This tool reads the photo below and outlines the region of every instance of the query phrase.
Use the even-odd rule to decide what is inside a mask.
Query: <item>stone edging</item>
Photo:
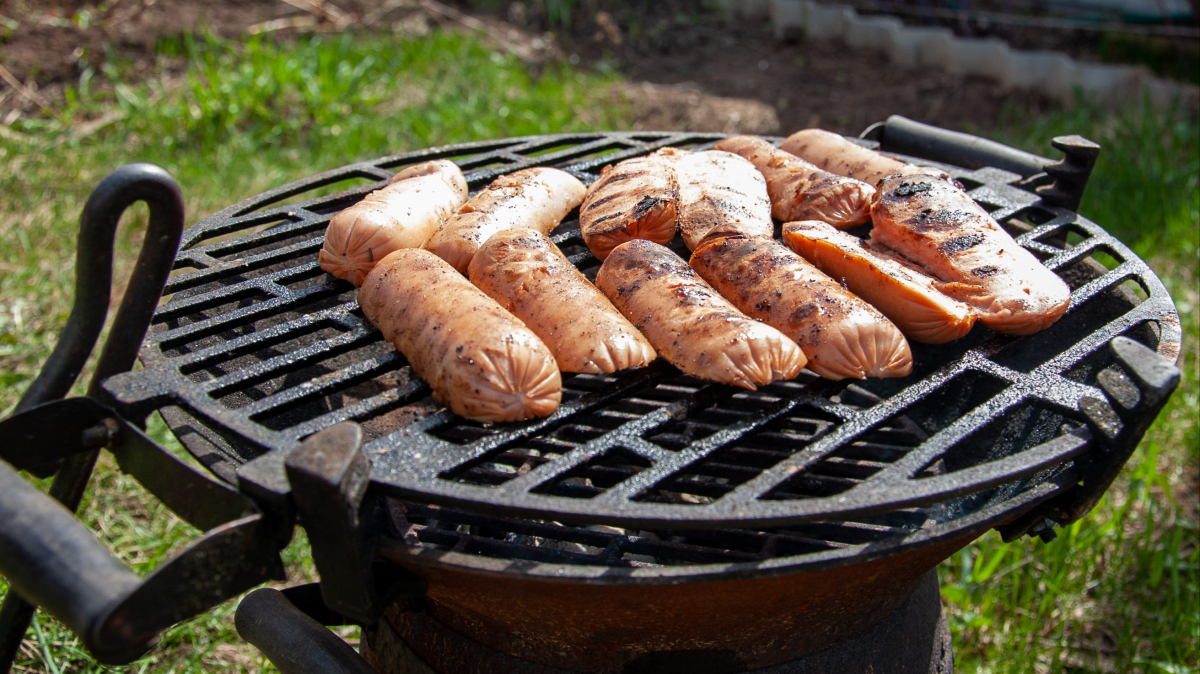
[[[1145,94],[1157,106],[1165,106],[1180,98],[1192,108],[1200,98],[1200,87],[1157,77],[1144,67],[1136,66],[1078,62],[1062,52],[1016,50],[998,38],[965,38],[956,36],[949,28],[907,26],[897,18],[889,16],[860,16],[851,6],[819,4],[813,0],[717,0],[727,15],[748,19],[771,19],[776,38],[839,39],[851,48],[876,50],[886,52],[893,63],[905,67],[934,66],[952,73],[989,77],[1006,86],[1037,91],[1049,97],[1071,103],[1078,89],[1087,100],[1114,109]]]

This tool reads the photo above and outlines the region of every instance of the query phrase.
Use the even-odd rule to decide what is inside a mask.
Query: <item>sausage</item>
[[[707,238],[691,257],[690,265],[735,306],[751,317],[774,327],[798,343],[808,359],[808,368],[822,377],[832,379],[905,376],[911,372],[912,360],[909,345],[897,327],[878,311],[854,295],[780,243],[769,237],[715,236]]]
[[[1033,334],[1057,321],[1070,304],[1070,290],[1064,282],[1015,241],[986,211],[948,180],[930,176],[890,176],[881,182],[872,209],[874,225],[871,236],[872,248],[877,243],[918,264],[939,281],[935,285],[944,293],[975,308],[980,314],[979,321],[996,332],[1019,335]]]
[[[359,286],[377,262],[399,248],[420,248],[434,234],[442,221],[467,201],[468,186],[460,169],[450,160],[435,160],[411,166],[394,175],[385,188],[371,193],[358,203],[340,212],[332,218],[326,231],[324,243],[318,257],[321,268],[337,277]]]
[[[615,166],[605,166],[598,180],[590,186],[580,210],[580,227],[586,245],[598,259],[604,260],[613,248],[631,239],[644,239],[666,245],[673,239],[676,229],[676,205],[678,197],[673,164],[687,152],[665,147],[650,155],[622,161]]]
[[[554,229],[570,211],[580,205],[586,190],[580,181],[566,172],[554,168],[537,167],[522,170],[497,178],[485,189],[473,197],[454,214],[446,220],[424,247],[449,263],[464,275],[472,258],[481,245],[496,232],[515,227],[529,227],[547,234]]]
[[[468,269],[471,282],[524,322],[549,348],[556,358],[559,369],[565,372],[609,373],[628,368],[646,365],[657,357],[653,347],[595,286],[591,284],[543,233],[529,228],[514,228],[494,234],[477,252]]]
[[[372,270],[359,292],[359,303],[365,315],[408,360],[416,374],[431,386],[434,399],[450,408],[454,414],[486,424],[548,416],[558,407],[562,396],[562,377],[549,350],[534,333],[440,258],[423,249],[402,249],[389,255]]]
[[[661,356],[684,373],[702,380],[730,384],[753,390],[772,381],[791,379],[798,375],[806,363],[804,354],[795,343],[773,328],[751,319],[735,308],[676,255],[664,246],[645,240],[631,240],[615,248],[598,271],[596,285],[647,338]]]
[[[934,279],[886,255],[871,250],[862,239],[837,230],[825,222],[803,221],[784,224],[783,241],[793,250],[833,279],[841,280],[849,290],[881,311],[910,339],[921,343],[938,344],[949,342],[968,334],[977,317],[977,312],[970,307],[945,295],[936,288]]]
[[[792,134],[781,145],[782,149],[834,174],[855,178],[872,186],[877,186],[880,180],[886,176],[897,174],[907,175],[924,174],[948,177],[945,173],[934,169],[912,165],[885,156],[856,144],[837,134],[819,129],[805,129]]]
[[[677,216],[679,230],[689,250],[693,250],[704,237],[714,231],[736,234],[772,236],[771,204],[764,177],[749,161],[735,154],[721,151],[687,153],[675,163],[679,198]]]
[[[826,172],[816,166],[761,139],[751,136],[740,136],[720,141],[715,148],[735,153],[750,161],[764,175],[772,207],[772,216],[782,221],[815,220],[825,222],[838,228],[847,228],[870,222],[870,206],[875,191],[873,187],[859,180]]]

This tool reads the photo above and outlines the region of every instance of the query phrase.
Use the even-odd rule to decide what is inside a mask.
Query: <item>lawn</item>
[[[232,44],[209,37],[165,41],[158,49],[164,64],[184,64],[135,85],[121,62],[84,75],[53,114],[18,120],[0,132],[0,411],[6,416],[47,355],[71,305],[75,224],[88,191],[109,169],[129,161],[150,161],[166,167],[183,186],[190,223],[232,202],[306,175],[361,159],[425,146],[513,135],[629,127],[629,107],[609,93],[617,75],[550,64],[534,79],[518,59],[489,51],[473,38],[437,32],[399,41],[392,36],[319,37],[283,44],[261,39]],[[1102,114],[1083,106],[1034,120],[1012,112],[1001,129],[974,130],[1046,155],[1050,136],[1078,132],[1106,146],[1081,210],[1097,218],[1153,264],[1174,296],[1184,321],[1183,384],[1115,486],[1093,513],[1048,544],[1030,540],[1004,545],[993,532],[942,564],[943,589],[962,672],[1195,672],[1200,658],[1200,537],[1197,524],[1197,468],[1200,464],[1197,260],[1200,224],[1200,140],[1195,121],[1179,111],[1151,113],[1136,104],[1119,115]],[[83,506],[88,524],[135,570],[143,574],[196,534],[103,460]],[[173,629],[149,658],[117,672],[259,671],[263,662],[232,630],[233,601]],[[18,672],[99,672],[64,628],[43,616],[31,629]],[[117,266],[129,269],[145,224],[144,206],[122,222]],[[313,576],[301,534],[286,554],[292,580]],[[170,440],[160,424],[151,430],[164,443]]]

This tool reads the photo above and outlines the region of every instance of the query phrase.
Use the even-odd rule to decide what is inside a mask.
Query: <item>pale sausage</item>
[[[455,269],[465,274],[470,261],[482,244],[496,232],[515,227],[529,227],[547,234],[554,229],[571,210],[580,205],[586,190],[580,181],[566,172],[554,168],[536,167],[518,171],[498,178],[446,220],[424,247],[450,263]]]
[[[391,254],[374,268],[359,291],[359,302],[364,314],[408,360],[415,373],[431,386],[434,398],[457,415],[484,423],[515,421],[547,416],[559,406],[562,394],[561,375],[549,350],[534,333],[440,258],[423,249],[402,249]]]
[[[721,151],[690,152],[675,163],[679,195],[677,218],[680,233],[688,249],[693,250],[704,237],[713,232],[736,233],[752,236],[772,236],[771,204],[764,177],[749,161],[735,154]]]
[[[434,234],[443,220],[467,201],[468,187],[460,168],[448,160],[435,160],[411,166],[395,174],[386,187],[371,193],[357,203],[334,216],[327,228],[323,245],[318,257],[321,268],[358,287],[377,262],[392,252],[402,248],[420,248]]]
[[[716,149],[735,153],[750,161],[764,176],[772,206],[772,215],[782,221],[818,220],[842,229],[870,222],[870,206],[875,191],[873,187],[859,180],[830,173],[757,137],[740,136],[721,141],[716,145]]]
[[[628,368],[646,365],[657,357],[653,347],[592,283],[587,280],[555,245],[541,232],[526,228],[514,228],[494,234],[477,252],[468,269],[470,281],[523,321],[550,348],[561,371],[584,373],[609,373]]]
[[[784,141],[781,148],[829,172],[857,179],[876,187],[882,178],[895,174],[909,175],[916,174],[925,174],[949,177],[936,169],[916,166],[890,158],[852,142],[840,135],[819,129],[806,129],[793,134]]]

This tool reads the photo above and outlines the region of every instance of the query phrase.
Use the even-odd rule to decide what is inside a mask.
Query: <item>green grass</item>
[[[629,109],[609,98],[611,78],[550,65],[535,79],[515,59],[489,52],[472,38],[438,33],[413,41],[374,36],[229,43],[209,38],[164,42],[158,53],[186,59],[186,72],[134,85],[122,63],[84,76],[55,116],[20,120],[0,140],[0,416],[8,413],[47,355],[71,305],[76,222],[88,190],[109,170],[127,161],[153,161],[171,170],[184,189],[190,222],[231,203],[303,176],[360,159],[432,145],[515,135],[630,126]],[[1048,138],[1067,132],[1087,135],[1105,146],[1082,210],[1122,237],[1157,268],[1179,305],[1185,328],[1184,383],[1103,504],[1048,545],[1028,540],[1004,546],[991,532],[941,566],[961,672],[1195,672],[1200,658],[1200,566],[1196,511],[1200,397],[1197,262],[1200,198],[1197,129],[1191,119],[1136,110],[1113,117],[1083,108],[1034,120],[1011,117],[995,137],[1049,155]],[[85,521],[136,571],[143,574],[197,534],[103,460],[84,504]],[[233,601],[170,630],[149,658],[117,672],[257,671],[264,663],[232,630]],[[49,617],[40,618],[18,672],[99,672],[69,633]],[[124,220],[118,242],[118,268],[129,269],[146,219],[143,207]],[[313,577],[301,532],[285,554],[293,582]],[[150,429],[155,438],[170,442],[160,421]]]

